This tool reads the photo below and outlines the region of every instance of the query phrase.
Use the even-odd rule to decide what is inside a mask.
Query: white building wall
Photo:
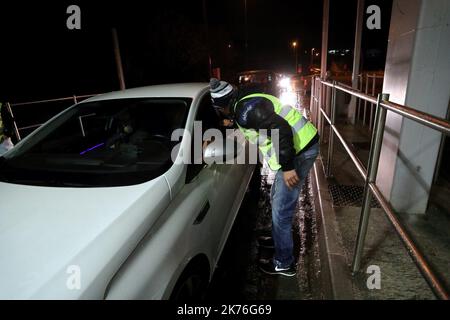
[[[390,94],[390,101],[407,105],[428,113],[444,118],[447,112],[450,94],[450,0],[394,0],[383,91]],[[398,212],[425,213],[427,206],[439,149],[441,134],[388,111],[380,166],[377,182],[380,186],[384,195],[389,199]]]

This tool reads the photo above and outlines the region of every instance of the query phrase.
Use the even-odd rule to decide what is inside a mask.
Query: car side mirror
[[[242,152],[243,148],[237,141],[238,140],[228,138],[221,141],[214,141],[209,144],[204,150],[203,155],[203,161],[207,164],[211,164],[215,163],[220,164],[224,164],[230,162],[238,157],[238,155]]]

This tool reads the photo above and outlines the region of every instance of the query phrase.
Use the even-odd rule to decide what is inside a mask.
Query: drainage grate
[[[363,186],[349,185],[343,185],[329,184],[329,191],[331,195],[334,208],[335,207],[361,207],[362,203],[364,188]],[[372,198],[371,205],[372,208],[381,208],[378,202],[375,198]]]

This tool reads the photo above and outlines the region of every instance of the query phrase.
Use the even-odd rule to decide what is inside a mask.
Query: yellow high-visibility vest
[[[287,121],[291,127],[293,132],[293,138],[294,148],[297,154],[306,147],[317,134],[317,130],[313,124],[309,121],[296,109],[287,105],[283,106],[280,100],[274,96],[263,94],[253,94],[245,97],[236,103],[235,108],[239,102],[246,99],[259,97],[267,99],[272,102],[275,113]],[[271,170],[277,171],[282,167],[279,163],[270,137],[261,134],[257,131],[253,129],[247,129],[242,127],[238,125],[238,126],[246,139],[247,139],[252,143],[257,144],[259,149],[267,162]]]

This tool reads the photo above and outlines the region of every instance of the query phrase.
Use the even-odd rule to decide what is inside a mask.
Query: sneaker
[[[262,236],[258,238],[258,244],[261,248],[262,247],[270,249],[274,249],[274,242],[272,237]]]
[[[272,262],[271,261],[267,263],[260,263],[259,265],[259,269],[263,272],[267,274],[274,275],[282,275],[288,277],[292,277],[296,275],[296,270],[294,265],[289,266],[291,267],[285,268],[281,268],[274,266]]]

